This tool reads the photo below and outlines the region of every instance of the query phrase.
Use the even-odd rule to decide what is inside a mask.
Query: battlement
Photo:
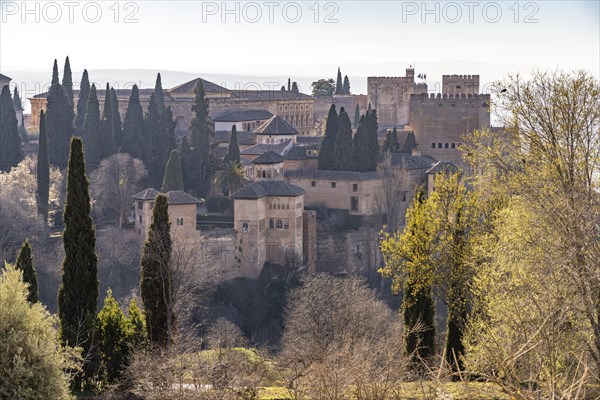
[[[411,95],[411,103],[434,104],[443,105],[443,103],[479,105],[483,107],[485,102],[485,106],[489,106],[490,94],[469,94],[459,93],[455,94],[441,93],[432,93],[430,94],[415,94]]]
[[[442,75],[442,93],[447,94],[472,94],[474,95],[479,93],[479,75]]]
[[[396,84],[403,83],[407,83],[414,84],[414,78],[412,77],[368,77],[367,79],[369,84],[378,83]]]
[[[455,75],[443,75],[442,78],[443,82],[447,81],[475,81],[479,82],[479,75],[459,75],[453,74]]]

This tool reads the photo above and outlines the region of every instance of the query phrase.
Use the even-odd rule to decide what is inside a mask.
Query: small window
[[[249,230],[249,226],[248,222],[243,222],[242,225],[242,232],[248,232]]]
[[[276,229],[282,229],[283,227],[283,221],[280,219],[279,218],[276,222]]]
[[[183,226],[183,219],[182,217],[178,217],[177,219],[176,217],[176,225],[179,226]]]
[[[139,215],[139,223],[142,223],[142,215]]]
[[[452,149],[455,149],[456,146],[455,143],[452,143],[451,146]]]
[[[143,207],[143,202],[137,202],[138,209],[140,209],[140,211]]]
[[[358,190],[358,184],[353,184],[353,192],[357,192]]]
[[[270,229],[274,229],[274,220],[272,219],[270,219],[269,223],[269,227]]]
[[[336,182],[331,182],[331,188],[336,188]]]
[[[277,208],[278,210],[281,209],[281,204],[277,204]]]
[[[289,204],[290,203],[286,204],[286,209],[289,210],[290,206],[289,208]]]
[[[436,144],[434,143],[433,142],[431,147],[435,149],[436,148]]]
[[[283,225],[284,229],[288,230],[289,228],[289,221],[290,220],[287,219],[283,220]]]
[[[358,197],[353,197],[355,196],[351,197],[351,211],[357,212],[359,207],[359,201]]]
[[[316,186],[316,181],[312,180],[314,181],[311,181],[311,186],[314,187]]]
[[[438,148],[442,148],[442,143],[438,143]]]
[[[444,147],[447,149],[449,148],[449,144],[447,143],[446,142]]]
[[[406,192],[403,192],[402,195],[402,202],[406,202]]]

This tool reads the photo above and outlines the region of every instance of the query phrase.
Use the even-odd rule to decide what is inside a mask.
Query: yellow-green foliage
[[[71,399],[68,388],[68,378],[63,371],[68,368],[74,368],[73,357],[75,351],[61,348],[55,328],[57,321],[40,303],[30,304],[27,300],[28,291],[27,286],[22,280],[22,274],[12,266],[7,264],[0,278],[0,398],[5,399],[41,400],[54,399]]]

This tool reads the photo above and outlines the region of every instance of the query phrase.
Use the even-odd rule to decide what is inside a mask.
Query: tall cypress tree
[[[97,96],[95,84],[92,84],[86,109],[86,115],[83,127],[82,138],[85,150],[85,161],[89,169],[93,170],[98,167],[102,159],[103,152],[102,131],[102,123],[100,119],[99,102]]]
[[[211,126],[209,112],[209,103],[202,83],[198,82],[195,88],[195,97],[193,101],[192,110],[194,114],[191,124],[190,131],[190,135],[192,151],[192,156],[189,163],[192,169],[190,173],[191,178],[190,186],[185,189],[191,190],[198,196],[203,197],[209,192],[214,166],[214,159],[212,155],[212,147],[214,139],[214,133]]]
[[[13,101],[15,112],[23,111],[23,105],[22,100],[19,93],[17,86],[15,86],[13,93]]]
[[[18,123],[10,90],[8,85],[4,85],[0,95],[0,171],[9,171],[12,167],[17,165],[23,158],[22,149],[22,141],[18,131]]]
[[[25,126],[24,116],[22,114],[21,116],[21,122],[18,128],[19,134],[24,144],[29,143],[29,134]]]
[[[338,129],[335,139],[332,158],[336,165],[336,170],[341,171],[356,171],[357,167],[351,124],[350,120],[343,107],[340,110]]]
[[[123,127],[122,151],[129,154],[135,158],[142,158],[143,153],[144,139],[143,133],[144,125],[144,116],[139,97],[139,91],[137,85],[134,85],[131,92],[125,117]]]
[[[333,157],[333,150],[338,128],[338,115],[336,109],[335,104],[331,104],[326,121],[325,132],[321,145],[319,154],[318,167],[321,170],[335,170],[335,163]]]
[[[380,154],[380,151],[378,137],[378,126],[377,113],[374,108],[370,113],[367,114],[367,142],[368,144],[366,150],[368,156],[367,158],[369,163],[368,166],[368,171],[375,171],[376,169]]]
[[[160,194],[155,198],[152,220],[148,233],[148,238],[144,244],[141,262],[140,284],[141,294],[146,320],[146,326],[150,343],[163,347],[168,347],[172,341],[175,328],[175,316],[172,308],[173,304],[168,300],[172,298],[172,274],[170,263],[172,244],[170,233],[170,225],[168,213],[168,203],[166,195]]]
[[[347,75],[344,76],[343,85],[343,90],[342,88],[343,94],[349,95],[350,93],[350,84],[349,79]]]
[[[155,88],[154,92],[157,103],[161,109],[165,104],[164,97],[164,93],[162,85],[161,74],[159,73],[158,72],[155,84]]]
[[[397,136],[397,130],[395,126],[392,131],[387,130],[386,134],[386,138],[383,145],[383,153],[388,152],[393,153],[397,151],[397,145],[398,141]]]
[[[240,151],[238,141],[236,125],[232,125],[232,128],[230,140],[227,152],[224,158],[223,162],[224,166],[233,162],[240,163],[241,161]]]
[[[175,149],[171,151],[170,157],[167,163],[161,190],[164,193],[175,190],[183,190],[183,182],[179,152]]]
[[[97,267],[98,260],[95,250],[96,239],[95,228],[91,216],[89,188],[83,151],[83,144],[81,138],[73,138],[71,142],[71,148],[68,168],[66,201],[63,215],[65,228],[63,233],[64,259],[62,266],[62,281],[58,293],[58,304],[60,328],[60,338],[63,344],[82,346],[85,355],[92,345],[99,290],[98,286]]]
[[[193,179],[193,166],[192,151],[190,147],[189,140],[188,136],[183,136],[180,146],[180,159],[182,174],[182,178],[184,186],[184,190],[188,190],[192,187]]]
[[[412,153],[413,149],[417,148],[416,138],[415,137],[414,132],[410,131],[408,134],[402,150],[402,152],[407,153]]]
[[[340,95],[338,94],[343,94],[343,84],[341,72],[339,67],[338,67],[336,83],[336,87],[335,94]]]
[[[84,70],[81,80],[80,87],[79,95],[77,105],[77,112],[75,124],[75,136],[82,136],[83,127],[87,105],[89,97],[90,88],[90,84],[87,70]]]
[[[360,116],[359,104],[357,103],[355,108],[354,121],[353,127],[356,128],[358,127],[360,120],[361,114]]]
[[[65,94],[72,106],[73,106],[73,98],[74,100],[73,91],[73,84],[72,73],[70,63],[68,55],[65,61],[64,68],[62,84]]]
[[[110,92],[110,87],[108,83],[106,84],[104,105],[102,121],[102,128],[101,151],[101,160],[106,158],[110,156],[115,153],[114,138],[114,132],[113,130],[114,126],[113,115],[112,96]]]
[[[48,139],[49,159],[51,164],[64,168],[68,165],[70,140],[75,130],[74,123],[74,109],[71,100],[58,80],[58,67],[55,59],[53,73],[52,84],[47,96],[46,124]]]
[[[354,148],[356,153],[355,157],[357,165],[357,170],[360,172],[365,172],[372,171],[371,166],[371,160],[369,159],[368,148],[369,145],[367,127],[367,119],[364,115],[360,120],[356,133],[354,137]]]
[[[32,304],[38,302],[38,287],[37,274],[34,266],[32,253],[30,244],[26,239],[19,252],[16,262],[16,269],[22,271],[23,275],[23,280],[28,286],[29,293],[27,299]]]
[[[112,115],[113,119],[113,132],[115,151],[120,151],[122,144],[123,137],[122,128],[122,122],[120,114],[119,104],[117,95],[115,90],[112,88],[110,89],[111,95],[111,102],[113,111]]]
[[[48,142],[46,130],[46,123],[43,109],[40,114],[39,138],[38,147],[36,173],[36,200],[38,213],[42,215],[46,224],[48,217],[49,188],[50,182],[48,152]]]

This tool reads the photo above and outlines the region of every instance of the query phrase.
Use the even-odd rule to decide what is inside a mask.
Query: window
[[[139,223],[142,223],[142,215],[139,215]]]
[[[282,229],[283,227],[283,221],[281,219],[277,219],[276,222],[276,229]]]
[[[449,148],[449,144],[447,143],[446,142],[444,147],[447,149]]]
[[[431,147],[435,149],[436,148],[436,144],[434,143],[433,142]]]
[[[177,217],[176,220],[176,225],[179,226],[183,226],[184,222],[183,224],[183,218],[181,217]]]
[[[289,208],[289,204],[290,203],[286,204],[286,209],[289,210],[290,206]]]
[[[351,211],[357,212],[358,210],[359,205],[359,201],[358,197],[353,196],[352,198],[351,196]]]
[[[438,148],[442,148],[442,143],[438,143]]]
[[[353,192],[357,192],[358,190],[358,184],[353,184]]]
[[[270,229],[274,229],[274,220],[272,219],[270,219],[269,223],[269,227]]]
[[[269,203],[269,209],[272,209],[273,207],[272,203]]]
[[[277,204],[277,208],[278,210],[281,209],[281,204]]]
[[[406,202],[406,192],[403,192],[402,195],[402,202]]]
[[[289,221],[288,219],[284,219],[283,221],[283,225],[284,229],[288,230],[289,228]]]
[[[143,202],[137,202],[137,206],[139,210],[140,208],[140,211],[143,207]]]
[[[336,188],[336,182],[331,182],[331,188]]]
[[[455,147],[455,143],[452,143],[451,146],[452,149],[455,149],[456,145]]]
[[[249,226],[248,222],[243,222],[242,225],[242,232],[248,232],[249,230]]]
[[[316,181],[312,180],[314,181],[311,181],[311,186],[314,187],[316,186]]]

